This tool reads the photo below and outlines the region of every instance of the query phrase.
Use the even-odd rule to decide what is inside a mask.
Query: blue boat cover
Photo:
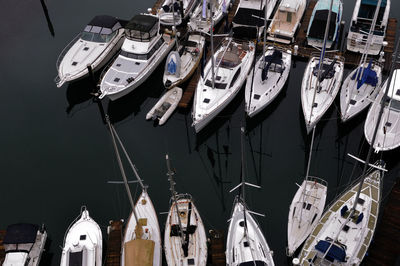
[[[353,80],[355,80],[357,75],[357,79],[358,80],[357,85],[357,89],[359,89],[364,83],[368,84],[372,86],[376,86],[378,81],[377,73],[371,69],[372,65],[372,60],[371,60],[368,65],[367,68],[364,68],[364,72],[361,67],[358,72],[358,76],[357,73],[357,72],[350,78]],[[360,76],[363,71],[363,73],[361,79]]]
[[[282,65],[282,52],[279,50],[275,49],[272,55],[265,56],[265,58],[264,59],[266,64],[263,70],[262,71],[262,81],[266,80],[267,78],[268,71],[271,64],[275,64]]]
[[[167,69],[170,74],[175,74],[176,72],[176,64],[174,60],[172,58],[168,63]]]
[[[361,3],[361,4],[368,5],[377,6],[378,2],[378,0],[362,0]],[[386,7],[387,1],[388,0],[382,0],[381,3],[381,7]]]
[[[39,226],[37,225],[20,223],[22,224],[16,224],[10,225],[7,227],[6,234],[3,241],[4,244],[20,244],[35,243],[37,234],[38,229],[39,231]]]
[[[326,256],[326,258],[332,260],[336,260],[340,262],[346,262],[345,260],[346,256],[346,252],[343,248],[333,244],[329,250]],[[330,242],[324,240],[320,240],[315,247],[316,250],[321,252],[325,254],[327,250],[331,244]]]

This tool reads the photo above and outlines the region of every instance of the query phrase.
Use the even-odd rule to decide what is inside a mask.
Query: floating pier
[[[368,256],[365,257],[364,261],[365,265],[400,265],[400,216],[400,180],[398,180],[392,191],[381,215],[381,219],[379,223],[373,240],[368,251]]]
[[[211,262],[211,265],[216,266],[225,266],[226,264],[225,250],[224,241],[224,236],[222,231],[216,230],[210,230],[209,233],[210,239],[210,243],[209,254]]]
[[[5,249],[3,244],[3,240],[5,236],[6,231],[4,230],[0,230],[0,265],[2,265],[4,261],[5,257]]]
[[[110,221],[110,224],[108,228],[108,234],[107,247],[105,259],[105,265],[108,266],[120,266],[121,264],[121,252],[122,234],[123,220],[118,220],[120,221]]]
[[[298,59],[306,61],[308,60],[312,53],[319,53],[319,50],[307,45],[306,35],[311,16],[317,0],[311,0],[308,4],[303,17],[301,21],[301,25],[296,34],[294,43],[288,45],[269,41],[266,42],[267,45],[274,45],[286,50],[291,50],[293,55]],[[385,40],[387,42],[387,46],[383,48],[384,54],[384,60],[383,65],[385,73],[389,71],[391,62],[391,57],[394,50],[397,24],[397,19],[389,17]],[[186,89],[183,85],[184,92],[183,96],[178,106],[181,108],[188,108],[190,107],[200,74],[200,72],[194,74],[187,84]],[[361,54],[348,51],[338,51],[336,54],[345,58],[345,65],[352,68],[357,67],[361,58]],[[228,14],[228,21],[230,26],[235,13],[238,7],[239,1],[235,0]],[[340,33],[343,38],[338,38],[343,42],[343,46],[339,42],[338,46],[346,47],[346,39],[343,30],[343,24]],[[214,31],[220,33],[221,33],[225,22],[223,20]],[[257,43],[259,49],[264,45],[262,41]],[[207,54],[207,60],[211,57],[208,49]],[[373,57],[378,59],[380,55]]]

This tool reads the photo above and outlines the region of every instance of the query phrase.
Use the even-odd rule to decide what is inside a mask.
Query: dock
[[[382,217],[377,227],[374,238],[371,243],[368,253],[364,261],[365,265],[399,265],[400,261],[400,180],[398,180],[391,192],[388,200],[383,210]]]
[[[122,236],[123,220],[118,220],[120,221],[110,221],[110,225],[108,227],[108,234],[107,247],[105,259],[105,265],[108,266],[120,266],[121,264],[121,250]]]
[[[225,250],[224,241],[224,236],[222,232],[223,231],[215,230],[211,230],[209,231],[210,241],[210,246],[209,251],[210,261],[211,265],[216,266],[225,266],[226,264]]]
[[[312,12],[317,0],[309,1],[302,19],[300,27],[297,32],[294,43],[290,44],[283,44],[270,41],[266,41],[266,45],[274,45],[286,50],[292,51],[293,56],[298,60],[308,61],[310,57],[313,53],[319,53],[319,50],[307,45],[306,35]],[[394,51],[397,23],[397,19],[393,18],[389,18],[388,23],[385,40],[387,42],[387,46],[383,48],[384,53],[383,60],[384,58],[383,66],[384,72],[388,72],[390,68],[392,54]],[[200,77],[200,73],[195,73],[186,84],[188,85],[183,87],[184,93],[178,106],[183,109],[189,108],[190,107],[197,84]],[[339,51],[334,54],[344,57],[346,67],[354,68],[358,65],[361,58],[361,54],[348,51]],[[228,21],[230,26],[235,13],[238,7],[239,1],[235,0],[230,9],[228,15]],[[224,27],[224,20],[215,28],[215,32],[221,33]],[[343,26],[341,26],[342,31],[340,32],[341,36],[339,40],[346,42]],[[263,41],[257,43],[259,50],[263,45]],[[206,60],[210,59],[210,53],[208,48]],[[346,47],[346,43],[342,45],[339,42],[338,46]],[[379,55],[370,57],[378,59]]]
[[[4,230],[0,230],[0,265],[2,265],[4,261],[5,257],[5,249],[3,244],[3,240],[5,236],[6,231]]]

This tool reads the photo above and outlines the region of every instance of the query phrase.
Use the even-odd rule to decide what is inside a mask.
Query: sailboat
[[[161,7],[158,12],[161,24],[166,25],[173,26],[171,25],[177,26],[181,24],[183,20],[187,19],[198,5],[198,0],[165,0],[161,5]]]
[[[183,83],[189,79],[193,74],[199,65],[202,58],[205,44],[205,37],[204,37],[198,33],[187,33],[189,34],[186,40],[182,42],[179,46],[176,51],[172,51],[168,56],[166,62],[165,69],[163,77],[163,82],[166,89],[170,89]]]
[[[375,122],[370,146],[365,161],[355,156],[349,154],[350,157],[364,164],[362,173],[360,178],[339,196],[327,209],[315,228],[307,240],[298,258],[293,259],[293,264],[310,265],[360,265],[367,252],[375,231],[380,207],[382,179],[385,165],[383,161],[379,160],[374,164],[370,164],[371,157],[381,120],[382,122],[385,101],[382,101],[377,121]],[[393,54],[392,65],[389,78],[391,82],[395,72],[394,68],[399,50],[399,41]],[[388,95],[388,89],[386,86],[384,97]],[[392,86],[392,82],[388,86]]]
[[[56,87],[60,87],[66,82],[75,81],[88,76],[88,70],[87,66],[90,65],[94,71],[98,70],[108,62],[120,48],[124,40],[124,30],[117,18],[105,15],[101,15],[93,18],[86,26],[83,31],[76,36],[63,50],[58,57],[56,65],[58,73],[58,75],[55,79]]]
[[[391,0],[382,0],[379,5],[377,0],[357,0],[354,9],[347,38],[347,50],[355,52],[363,53],[366,45],[370,46],[367,53],[371,55],[378,55],[382,48],[386,32],[390,10]],[[369,42],[367,42],[368,37],[367,33],[371,26],[374,15],[377,11],[379,15],[377,19],[376,24],[373,28],[372,36]]]
[[[227,11],[227,1],[229,5],[229,0],[202,0],[203,3],[197,6],[192,15],[188,24],[189,29],[195,32],[199,32],[203,34],[207,34],[210,32],[211,24],[216,25],[221,21],[224,15]]]
[[[334,100],[339,90],[343,76],[344,66],[344,58],[337,55],[332,56],[332,55],[327,56],[326,51],[326,47],[328,40],[331,24],[329,21],[331,21],[332,9],[337,0],[331,0],[329,10],[328,17],[326,21],[325,33],[322,45],[322,49],[320,54],[312,54],[309,62],[307,66],[303,77],[301,91],[301,102],[306,125],[307,133],[311,133],[310,132],[328,109]]]
[[[300,26],[300,22],[302,17],[304,13],[307,2],[306,0],[282,0],[279,5],[278,9],[275,14],[273,18],[271,23],[268,28],[268,40],[289,44],[294,41],[294,36],[297,30]]]
[[[5,254],[4,260],[2,263],[3,266],[16,266],[20,265],[27,266],[38,266],[40,262],[41,256],[43,252],[47,237],[47,232],[43,224],[40,228],[40,226],[35,224],[20,223],[18,224],[13,224],[8,226],[2,244],[3,247],[2,250]]]
[[[167,175],[169,176],[170,188],[172,194],[170,208],[165,227],[164,241],[165,249],[165,257],[169,266],[182,265],[192,265],[205,266],[207,263],[207,240],[204,225],[190,194],[177,194],[174,187],[175,183],[173,179],[174,172],[171,169],[169,158],[167,153],[166,158],[168,171]]]
[[[318,0],[313,10],[309,25],[307,31],[307,44],[316,47],[322,47],[331,48],[334,42],[338,41],[341,20],[343,11],[343,5],[341,0],[334,0],[333,5],[329,9],[329,4],[332,0]],[[327,25],[325,24],[329,22],[330,28],[328,32],[328,39],[324,41],[324,29],[323,25]],[[332,13],[328,16],[331,18],[327,20],[328,13]]]
[[[343,122],[353,117],[367,107],[371,101],[374,101],[379,91],[382,80],[382,67],[380,63],[371,59],[367,63],[367,58],[373,37],[373,31],[375,27],[379,12],[379,8],[377,7],[371,24],[367,38],[367,44],[361,57],[359,66],[348,75],[343,84],[340,95],[341,118]],[[378,0],[378,6],[380,6],[381,0]]]
[[[111,100],[115,100],[126,95],[135,89],[147,79],[164,59],[172,48],[175,43],[171,36],[165,33],[161,34],[160,29],[159,18],[149,14],[141,14],[135,16],[129,21],[125,27],[125,39],[120,52],[113,62],[105,68],[101,76],[100,89],[101,93],[99,97],[101,99],[107,96]]]
[[[273,253],[270,249],[259,225],[253,217],[252,214],[262,215],[251,211],[247,207],[245,201],[245,187],[246,185],[258,188],[261,187],[245,182],[245,175],[244,150],[244,128],[241,128],[242,166],[241,183],[231,190],[231,192],[239,188],[241,189],[241,193],[234,200],[232,216],[231,217],[228,231],[226,249],[226,264],[230,266],[249,266],[253,265],[262,266],[268,265],[269,266],[275,265],[272,257]]]
[[[102,265],[102,233],[98,224],[89,216],[89,212],[85,206],[82,206],[80,214],[71,224],[67,230],[62,251],[61,261],[60,266],[78,265],[93,266]]]
[[[121,265],[147,265],[160,266],[162,262],[161,234],[156,211],[147,192],[147,186],[144,185],[142,180],[139,176],[132,162],[115,129],[111,124],[108,115],[106,119],[110,132],[113,144],[125,187],[132,210],[131,214],[128,219],[124,235],[121,256]],[[126,176],[119,153],[116,140],[117,140],[137,179],[137,182],[141,185],[142,192],[137,201],[136,204],[134,204]]]
[[[284,50],[274,46],[269,46],[266,50],[266,31],[264,31],[263,53],[259,58],[247,78],[245,96],[245,111],[249,117],[253,117],[267,106],[271,102],[273,101],[282,89],[288,78],[291,66],[291,50]],[[267,20],[267,7],[265,10],[264,28],[266,28]]]
[[[383,104],[382,117],[379,124],[376,138],[373,143],[373,147],[376,152],[392,150],[400,146],[400,69],[396,69],[391,79],[386,80],[379,93],[376,99],[369,110],[364,127],[364,131],[365,137],[370,145],[372,144],[374,125],[376,124],[380,114],[381,105]]]

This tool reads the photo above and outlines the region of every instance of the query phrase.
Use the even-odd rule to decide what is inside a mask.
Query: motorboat
[[[253,265],[262,266],[271,266],[275,265],[273,258],[273,252],[270,248],[262,231],[260,226],[254,218],[253,215],[265,216],[249,210],[245,202],[245,187],[248,186],[255,188],[261,188],[258,186],[245,181],[244,138],[244,128],[241,128],[241,166],[242,170],[241,177],[241,182],[234,188],[230,192],[240,189],[240,193],[235,198],[233,205],[233,211],[229,223],[226,246],[226,265],[231,266],[249,266]]]
[[[62,51],[57,60],[56,67],[59,75],[55,78],[56,87],[60,87],[66,82],[79,80],[84,77],[88,76],[88,65],[95,71],[103,67],[115,54],[120,48],[124,39],[124,31],[119,20],[115,17],[104,15],[99,16],[95,16],[86,26],[83,31],[76,36]]]
[[[190,16],[194,9],[198,6],[199,0],[165,0],[161,5],[161,7],[158,12],[161,24],[171,26],[177,26],[179,25]]]
[[[312,54],[309,62],[307,66],[303,77],[301,89],[301,102],[306,125],[307,132],[309,133],[326,112],[333,102],[340,89],[344,70],[344,58],[337,55],[326,55],[323,60],[323,64],[319,68],[320,58],[320,54]],[[321,70],[319,75],[319,70]]]
[[[203,34],[207,34],[210,32],[211,22],[214,26],[220,23],[225,14],[227,16],[227,9],[229,4],[229,0],[202,0],[203,3],[197,6],[192,15],[188,24],[190,30],[195,32],[199,32]]]
[[[382,78],[382,65],[378,62],[371,59],[369,62],[366,62],[352,71],[345,79],[341,88],[340,97],[341,120],[344,122],[350,119],[359,113],[367,107],[368,107],[371,102],[375,101],[381,86]]]
[[[232,21],[232,28],[234,38],[249,39],[253,40],[260,36],[264,29],[265,11],[265,7],[267,12],[266,16],[268,20],[273,13],[277,0],[267,0],[263,1],[257,0],[241,0]]]
[[[43,224],[41,227],[34,224],[21,223],[17,224],[14,224],[7,227],[6,233],[2,242],[5,252],[5,256],[2,266],[16,266],[20,265],[27,266],[38,266],[40,262],[41,256],[43,252],[47,237],[47,233]]]
[[[219,113],[228,105],[237,94],[244,83],[251,68],[254,59],[255,47],[254,43],[249,41],[241,41],[230,38],[225,38],[222,42],[220,46],[216,51],[216,56],[211,56],[204,69],[204,78],[200,78],[196,88],[192,113],[193,123],[196,133],[202,129]]]
[[[379,121],[376,138],[373,147],[376,152],[392,150],[400,146],[400,69],[395,69],[390,82],[387,79],[386,81],[380,90],[376,99],[369,110],[366,121],[365,120],[364,131],[365,137],[371,146],[376,123]],[[383,107],[381,120],[379,119],[381,107],[382,109]],[[386,95],[385,97],[385,91],[388,90]]]
[[[275,14],[269,26],[267,31],[268,35],[268,40],[288,44],[294,42],[294,36],[297,30],[300,26],[300,22],[303,16],[307,2],[306,0],[282,0],[279,5],[278,9]]]
[[[331,203],[306,241],[300,253],[298,258],[295,258],[297,265],[303,265],[307,266],[316,265],[360,265],[367,252],[375,231],[378,219],[380,203],[381,199],[382,173],[381,169],[383,162],[379,161],[372,168],[371,166],[365,176],[358,179]]]
[[[378,11],[378,15],[375,27],[372,32],[372,36],[370,40],[370,47],[368,50],[368,54],[373,55],[378,55],[382,48],[386,34],[391,2],[390,0],[380,0],[380,8],[378,5],[379,0],[357,0],[355,5],[347,38],[347,50],[355,52],[364,53],[364,50],[367,43],[368,35],[375,13]]]
[[[158,125],[163,125],[168,119],[172,114],[176,108],[182,96],[182,89],[179,87],[174,87],[166,92],[160,99],[152,109],[147,113],[146,118],[148,121],[149,119],[158,120]]]
[[[292,55],[290,50],[282,50],[276,47],[271,46],[266,49],[265,54],[258,59],[255,65],[254,69],[252,69],[247,78],[246,84],[245,101],[245,109],[248,116],[252,117],[256,115],[275,99],[284,86],[290,73],[291,63],[291,57]]]
[[[172,48],[175,42],[169,34],[159,34],[160,26],[158,17],[147,14],[142,14],[134,16],[125,27],[125,40],[118,55],[114,61],[106,67],[101,76],[100,91],[101,93],[99,97],[101,99],[107,96],[111,100],[115,100],[131,92],[145,81],[153,72],[164,59]]]
[[[192,265],[207,266],[207,240],[204,225],[192,198],[190,194],[179,194],[175,192],[173,177],[174,172],[171,169],[168,154],[166,156],[168,171],[167,175],[169,176],[170,186],[172,194],[170,202],[170,208],[165,226],[164,241],[165,253],[166,261],[169,266],[182,265]]]
[[[186,40],[182,41],[177,50],[178,51],[171,51],[167,58],[163,78],[163,82],[166,89],[170,89],[175,86],[179,86],[190,78],[198,67],[200,62],[202,59],[205,43],[205,37],[199,34],[190,33]]]
[[[330,7],[331,1],[333,1],[331,18],[329,23],[330,25],[328,33],[328,38],[326,44],[326,48],[331,48],[334,42],[338,41],[343,9],[343,5],[341,0],[318,0],[314,8],[311,16],[309,25],[307,31],[307,41],[308,45],[316,47],[322,47],[325,31],[325,27]]]
[[[98,224],[89,216],[89,212],[86,207],[82,207],[80,215],[73,221],[67,230],[64,240],[60,266],[78,265],[93,266],[102,265],[102,232]]]

